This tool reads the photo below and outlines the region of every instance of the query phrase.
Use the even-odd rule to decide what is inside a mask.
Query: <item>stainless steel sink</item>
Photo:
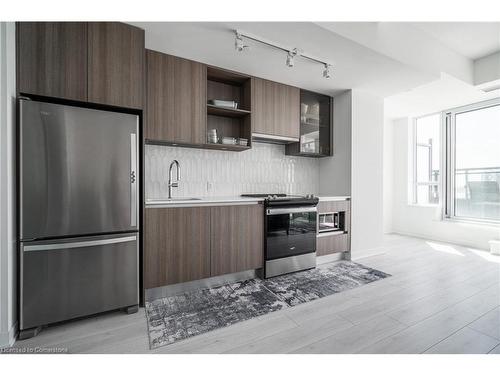
[[[166,198],[162,199],[163,198],[155,199],[148,199],[146,202],[147,204],[164,203],[172,202],[177,201],[188,201],[201,200],[201,198],[183,197],[176,197],[174,198],[169,198],[171,199]]]

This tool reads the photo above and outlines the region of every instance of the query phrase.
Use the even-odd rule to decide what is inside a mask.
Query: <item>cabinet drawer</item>
[[[333,212],[346,211],[350,211],[350,201],[344,200],[342,201],[320,201],[317,207],[318,209],[318,213],[326,213]]]
[[[319,256],[341,252],[347,252],[349,247],[348,234],[341,234],[337,235],[333,235],[323,236],[317,237],[317,256]]]

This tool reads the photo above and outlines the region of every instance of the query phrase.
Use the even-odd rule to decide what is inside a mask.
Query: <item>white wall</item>
[[[358,90],[352,90],[352,164],[351,195],[352,199],[351,246],[352,252],[380,247],[383,241],[383,138],[384,108],[383,99],[366,92]]]
[[[500,51],[495,53],[481,58],[474,61],[474,84],[476,85],[483,84],[487,82],[495,81],[500,79]]]
[[[320,184],[319,191],[322,196],[342,195],[347,196],[351,195],[351,149],[352,93],[350,90],[334,97],[333,133],[333,157],[321,158],[319,162],[320,174]]]
[[[393,217],[393,189],[394,159],[393,136],[393,123],[391,119],[384,119],[383,138],[383,229],[384,233],[392,233],[393,229],[392,227]]]
[[[382,246],[384,229],[383,200],[383,163],[384,123],[383,116],[384,106],[383,99],[361,90],[353,90],[334,97],[334,155],[329,158],[323,158],[320,162],[320,195],[350,195],[352,211],[351,232],[351,248],[354,257],[356,251],[374,249]]]
[[[15,261],[16,255],[15,200],[15,166],[14,162],[15,146],[15,28],[14,23],[0,22],[0,174],[1,178],[0,189],[0,319],[0,347],[6,346],[12,343],[14,339],[15,327],[17,323],[16,300],[16,266]]]
[[[233,152],[162,146],[146,145],[145,150],[145,188],[146,198],[164,198],[168,196],[168,190],[167,186],[169,165],[173,159],[177,159],[181,165],[181,181],[178,188],[173,189],[173,196],[237,196],[243,193],[282,193],[303,195],[308,194],[318,194],[319,188],[319,160],[312,158],[285,156],[285,145],[266,144],[253,142],[252,149],[241,152]]]
[[[409,140],[409,121],[407,117],[393,121],[387,125],[393,133],[393,177],[392,192],[392,232],[421,237],[464,245],[476,248],[488,249],[488,240],[500,237],[500,229],[497,227],[473,224],[452,222],[441,220],[441,207],[408,205],[409,170],[409,154],[408,150]],[[390,167],[389,164],[383,167]],[[388,206],[383,208],[387,210]],[[388,195],[387,191],[383,192]]]

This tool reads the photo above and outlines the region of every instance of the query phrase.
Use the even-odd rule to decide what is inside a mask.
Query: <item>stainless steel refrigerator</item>
[[[137,115],[19,99],[19,186],[20,312],[20,338],[32,336],[43,325],[115,309],[129,307],[133,310],[139,303],[138,246],[139,242],[138,223],[139,190],[138,135],[139,119]]]

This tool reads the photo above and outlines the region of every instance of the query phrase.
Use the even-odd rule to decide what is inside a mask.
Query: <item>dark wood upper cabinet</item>
[[[91,102],[139,109],[143,107],[144,64],[144,45],[145,41],[144,30],[127,24],[115,22],[90,22],[88,26],[88,100]]]
[[[158,141],[200,145],[206,143],[207,96],[206,91],[206,66],[200,63],[169,55],[153,51],[147,49],[146,54],[147,96],[145,138],[151,141]]]
[[[298,88],[271,81],[258,78],[253,78],[252,103],[252,132],[261,134],[278,136],[299,139],[300,111],[300,91]]]
[[[83,22],[17,22],[17,89],[19,93],[47,96],[83,101],[87,101],[87,24]]]
[[[243,205],[211,207],[211,276],[215,276],[225,274],[261,268],[263,265],[264,209],[262,204],[255,205]]]
[[[187,208],[147,208],[145,212],[144,233],[144,288],[151,288],[210,277],[210,207],[191,207]]]
[[[333,99],[329,96],[316,93],[305,90],[300,90],[300,141],[286,146],[286,155],[318,157],[330,156],[333,155],[332,142],[332,123]]]

